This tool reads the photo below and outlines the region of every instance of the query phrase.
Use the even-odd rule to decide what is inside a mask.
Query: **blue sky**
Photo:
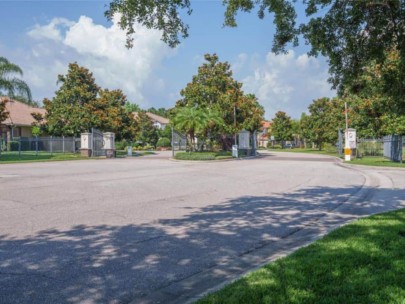
[[[124,45],[126,35],[112,22],[108,22],[104,16],[108,1],[56,1],[8,1],[0,0],[0,9],[2,13],[2,26],[0,30],[0,54],[23,68],[25,81],[29,84],[33,92],[34,99],[41,101],[45,97],[52,98],[57,88],[57,75],[66,73],[68,63],[76,61],[92,71],[99,86],[110,89],[122,89],[130,101],[145,107],[172,107],[180,97],[179,92],[192,78],[201,64],[205,53],[217,53],[221,61],[228,61],[231,65],[235,78],[243,83],[243,88],[246,93],[254,93],[265,108],[267,119],[271,119],[276,111],[283,110],[295,118],[299,118],[313,99],[325,96],[331,97],[335,95],[327,81],[328,75],[327,61],[323,58],[308,58],[306,45],[291,49],[288,54],[276,56],[270,52],[274,30],[271,15],[260,21],[255,14],[238,14],[238,28],[222,28],[224,8],[221,1],[192,1],[193,15],[183,17],[190,26],[190,37],[182,41],[181,45],[175,49],[171,49],[160,41],[160,32],[138,26],[133,49],[127,50]]]

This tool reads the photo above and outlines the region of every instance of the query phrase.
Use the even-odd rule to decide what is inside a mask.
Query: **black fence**
[[[7,141],[0,137],[0,153],[9,152],[20,153],[36,153],[34,154],[43,153],[75,153],[79,152],[80,146],[80,138],[74,137],[23,137],[15,138],[12,140]]]

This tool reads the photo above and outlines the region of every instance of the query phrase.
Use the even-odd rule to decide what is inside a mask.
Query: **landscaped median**
[[[181,160],[204,161],[211,160],[229,159],[233,157],[232,156],[231,152],[227,151],[221,151],[219,152],[177,152],[174,157],[174,159]]]
[[[336,303],[405,303],[405,208],[398,211],[380,214],[359,220],[334,231],[322,239],[286,257],[273,262],[227,286],[221,290],[202,299],[198,303],[309,303],[323,303],[327,304]]]

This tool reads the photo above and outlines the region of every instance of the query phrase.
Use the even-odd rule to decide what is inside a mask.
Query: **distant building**
[[[262,127],[260,131],[258,132],[257,133],[257,137],[258,147],[267,147],[268,144],[270,139],[269,136],[269,131],[271,126],[271,122],[269,121],[262,121]]]
[[[159,129],[164,129],[169,123],[169,119],[163,117],[153,113],[147,112],[146,111],[146,115],[150,118],[153,123],[153,125]],[[138,112],[133,112],[133,115],[136,120],[138,117]]]
[[[35,121],[31,113],[39,113],[45,115],[46,111],[45,109],[33,107],[19,101],[13,100],[7,97],[0,97],[0,101],[7,100],[6,107],[6,111],[10,113],[4,122],[0,122],[0,138],[7,140],[5,141],[11,140],[16,137],[32,137],[32,125]]]

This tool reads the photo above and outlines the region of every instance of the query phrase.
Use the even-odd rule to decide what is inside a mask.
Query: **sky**
[[[66,74],[69,63],[74,62],[89,69],[100,87],[110,89],[121,89],[126,95],[129,101],[137,104],[146,109],[150,107],[161,108],[171,108],[180,97],[180,92],[197,72],[198,67],[204,62],[203,57],[205,53],[216,53],[221,61],[229,61],[235,79],[243,83],[243,92],[255,94],[265,109],[265,119],[271,119],[277,111],[284,111],[293,118],[299,118],[313,100],[322,97],[333,97],[337,93],[330,89],[327,59],[320,57],[307,57],[308,46],[302,43],[299,47],[289,49],[288,54],[274,55],[271,50],[274,27],[271,16],[267,15],[262,21],[253,11],[251,14],[241,13],[237,15],[238,28],[223,28],[223,20],[224,8],[221,1],[191,1],[193,12],[191,16],[182,13],[184,21],[190,26],[189,37],[181,40],[181,44],[173,50],[160,40],[161,34],[158,30],[149,30],[137,24],[134,36],[134,46],[131,50],[125,47],[125,34],[118,26],[115,19],[111,23],[103,16],[109,1],[93,0],[66,0],[40,1],[0,0],[0,10],[2,14],[2,25],[0,29],[0,56],[5,57],[22,68],[24,72],[23,79],[31,88],[34,100],[41,101],[45,98],[53,98],[58,87],[57,82],[57,74]]]

